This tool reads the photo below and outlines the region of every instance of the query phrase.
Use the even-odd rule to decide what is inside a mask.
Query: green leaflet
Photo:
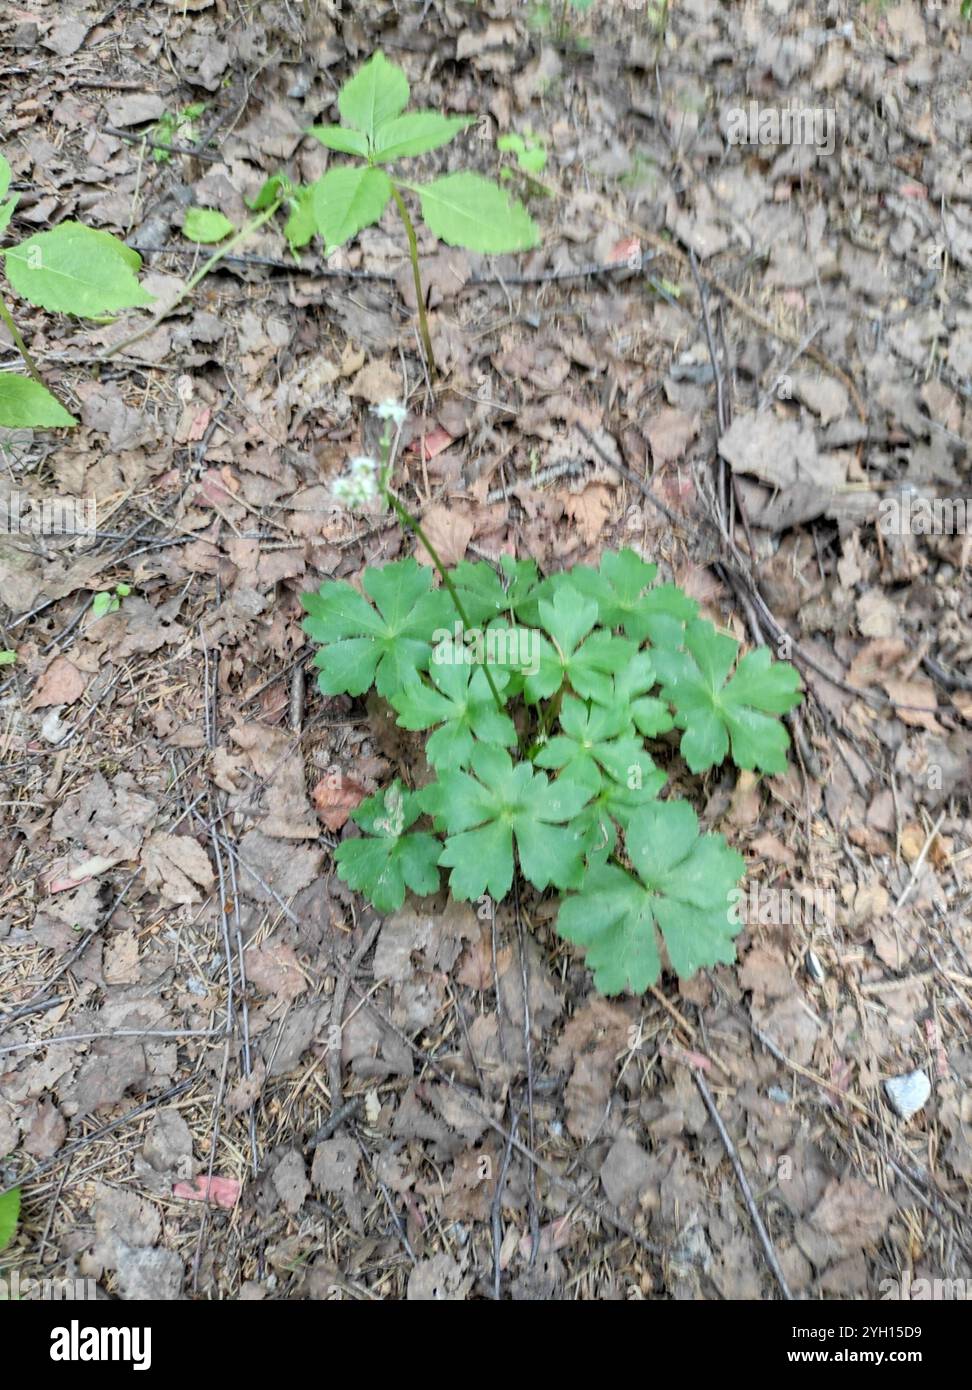
[[[523,762],[515,766],[502,748],[477,743],[470,758],[473,775],[459,770],[447,770],[417,794],[422,806],[434,819],[436,826],[449,832],[439,864],[451,868],[450,885],[453,897],[459,900],[475,899],[487,892],[501,900],[512,886],[515,844],[523,875],[540,890],[554,884],[559,887],[578,886],[583,876],[583,839],[578,830],[567,824],[590,798],[590,789],[576,783],[552,782]]]
[[[10,166],[6,159],[0,154],[0,236],[6,231],[19,200],[17,195],[12,196],[4,202],[4,199],[10,184],[12,173]]]
[[[410,558],[376,569],[365,569],[362,585],[376,607],[345,582],[323,584],[317,593],[304,594],[300,599],[307,613],[302,629],[323,645],[314,662],[319,669],[318,684],[323,693],[361,695],[374,683],[379,694],[388,698],[416,678],[416,673],[427,669],[432,650],[432,633],[447,624],[454,611],[447,593],[431,590],[432,571]]]
[[[448,175],[415,189],[420,199],[423,219],[439,239],[450,245],[459,246],[486,254],[500,254],[529,249],[540,243],[540,231],[523,206],[489,181],[470,171]]]
[[[7,277],[15,290],[37,307],[84,317],[97,318],[124,308],[147,305],[155,301],[138,282],[136,273],[142,265],[140,255],[113,236],[72,221],[65,221],[52,230],[38,233],[3,252]]]
[[[366,832],[364,837],[341,841],[335,852],[339,877],[355,890],[363,891],[379,912],[390,912],[402,907],[406,886],[421,896],[433,893],[439,888],[439,872],[436,866],[441,849],[440,841],[429,833],[406,833],[422,812],[416,796],[397,781],[363,801],[352,814],[352,819]]]
[[[17,1187],[10,1191],[0,1195],[0,1250],[4,1249],[12,1240],[17,1228],[20,1209],[20,1191]]]
[[[391,195],[391,182],[383,170],[366,166],[343,166],[329,171],[312,186],[311,202],[316,228],[324,240],[328,250],[343,244],[364,228],[379,221]]]
[[[741,767],[778,775],[786,771],[787,730],[777,717],[793,708],[800,700],[800,676],[792,664],[773,661],[769,648],[756,648],[741,659],[731,680],[726,681],[740,645],[733,637],[717,632],[711,623],[696,619],[685,628],[684,651],[656,650],[653,659],[662,687],[662,696],[676,708],[676,724],[684,730],[680,749],[690,769],[697,774],[723,761],[731,748],[734,762]]]
[[[656,981],[662,968],[655,929],[661,930],[673,969],[684,979],[703,967],[735,960],[733,937],[740,929],[729,895],[745,869],[742,857],[727,846],[721,835],[699,835],[697,817],[688,802],[658,802],[633,813],[624,838],[634,875],[613,863],[596,863],[588,870],[581,892],[563,900],[556,928],[564,938],[584,948],[598,988],[608,995],[628,989],[640,994]]]
[[[329,125],[311,127],[308,133],[318,139],[320,143],[335,151],[367,158],[369,150],[368,138],[363,133],[340,126]]]
[[[219,211],[195,206],[186,212],[183,222],[183,234],[189,239],[199,243],[208,244],[219,242],[234,232],[234,224]]]
[[[379,163],[388,163],[400,158],[419,156],[451,141],[458,132],[474,122],[468,117],[449,117],[433,111],[419,111],[402,115],[388,121],[378,128],[374,142],[373,159]]]
[[[409,99],[409,86],[404,70],[388,62],[383,53],[377,51],[341,89],[337,100],[343,124],[362,132],[367,138],[373,145],[376,129],[403,111]]]
[[[70,427],[76,425],[77,421],[48,390],[31,378],[18,375],[12,372],[2,372],[0,376],[0,427],[9,428],[42,427]]]

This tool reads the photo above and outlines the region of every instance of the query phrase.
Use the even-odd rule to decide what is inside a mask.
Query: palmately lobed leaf
[[[344,581],[327,582],[315,593],[302,594],[301,601],[307,615],[302,624],[304,631],[322,646],[315,659],[319,686],[324,694],[364,694],[373,683],[379,694],[387,698],[417,678],[417,673],[428,669],[434,630],[444,627],[454,609],[445,591],[431,589],[431,571],[410,557],[379,569],[369,568],[364,571],[363,586],[376,605]]]
[[[390,702],[397,712],[399,725],[410,730],[436,729],[427,740],[426,755],[431,766],[462,768],[468,763],[476,740],[511,747],[516,743],[516,731],[511,719],[497,709],[482,667],[466,661],[464,648],[452,646],[450,660],[443,660],[442,646],[434,649],[429,669],[430,683],[420,679],[390,697]],[[492,674],[496,690],[501,694],[510,679],[504,671],[497,669]]]
[[[661,930],[673,969],[684,979],[703,967],[735,960],[733,937],[741,930],[730,894],[745,870],[743,858],[718,835],[699,835],[696,812],[685,802],[655,802],[635,811],[628,824],[624,842],[635,873],[609,862],[594,863],[588,870],[580,892],[563,900],[556,928],[564,938],[586,949],[588,966],[595,971],[595,984],[603,993],[644,992],[658,977],[662,966],[655,929]]]
[[[561,888],[576,886],[582,878],[585,843],[581,828],[569,824],[592,796],[589,786],[548,779],[525,762],[515,766],[503,748],[477,743],[471,755],[472,774],[449,769],[417,794],[421,805],[448,835],[439,863],[451,869],[450,890],[457,900],[475,899],[487,893],[501,900],[512,886],[515,845],[523,875],[541,891],[551,884]]]
[[[353,889],[364,892],[379,912],[390,912],[402,907],[406,887],[423,896],[437,891],[439,883],[438,859],[442,843],[434,836],[425,832],[407,832],[422,812],[416,797],[397,780],[388,787],[365,799],[352,814],[352,819],[366,832],[363,837],[343,840],[334,852],[339,877]]]
[[[3,252],[7,277],[15,290],[34,305],[52,312],[62,312],[90,318],[97,318],[124,308],[148,305],[155,301],[138,282],[136,275],[141,266],[141,256],[109,233],[89,228],[77,222],[65,221],[52,230],[38,233]]]
[[[799,673],[788,663],[773,661],[769,648],[759,648],[742,658],[733,677],[727,680],[740,644],[704,620],[695,620],[686,626],[683,650],[655,650],[652,657],[662,684],[662,696],[676,708],[676,724],[684,730],[680,749],[690,769],[697,774],[723,761],[731,749],[735,765],[749,770],[758,769],[770,774],[782,774],[786,771],[789,735],[777,716],[792,709],[801,699]]]

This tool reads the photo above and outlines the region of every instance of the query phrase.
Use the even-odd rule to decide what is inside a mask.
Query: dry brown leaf
[[[87,677],[65,656],[58,656],[51,663],[40,678],[30,705],[31,709],[72,704],[82,697],[87,684]]]
[[[424,513],[421,526],[445,567],[451,567],[459,563],[463,558],[473,533],[473,524],[467,514],[453,506],[435,505]],[[426,548],[420,543],[416,550],[416,559],[422,564],[430,566],[434,563]]]

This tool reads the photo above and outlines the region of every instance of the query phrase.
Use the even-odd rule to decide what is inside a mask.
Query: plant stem
[[[40,385],[49,390],[41,375],[33,358],[2,297],[0,297],[0,317],[10,333],[14,343],[22,358],[32,378]]]
[[[247,239],[273,216],[284,201],[282,196],[256,217],[252,219],[223,245],[218,248],[191,276],[177,297],[168,304],[137,331],[122,341],[108,348],[100,354],[101,358],[107,359],[124,350],[150,333],[183,302],[206,275],[226,256]]]
[[[418,521],[387,486],[384,494],[401,521],[417,538],[429,554],[456,609],[464,629],[468,631],[472,631],[472,626],[453,582],[436,550],[424,532]],[[482,668],[498,712],[504,715],[505,709],[488,664],[484,660]]]
[[[436,374],[436,366],[431,343],[419,265],[417,242],[413,223],[405,203],[398,188],[393,183],[392,192],[406,231],[413,274],[419,320],[420,334],[429,372],[430,378],[434,379]]]

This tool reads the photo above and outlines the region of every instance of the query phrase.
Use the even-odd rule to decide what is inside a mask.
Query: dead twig
[[[793,1301],[793,1297],[778,1259],[774,1246],[756,1205],[755,1200],[736,1148],[726,1129],[701,1069],[694,1067],[693,1074],[700,1094],[729,1157],[752,1222],[763,1249],[767,1263],[777,1282],[785,1301]]]

